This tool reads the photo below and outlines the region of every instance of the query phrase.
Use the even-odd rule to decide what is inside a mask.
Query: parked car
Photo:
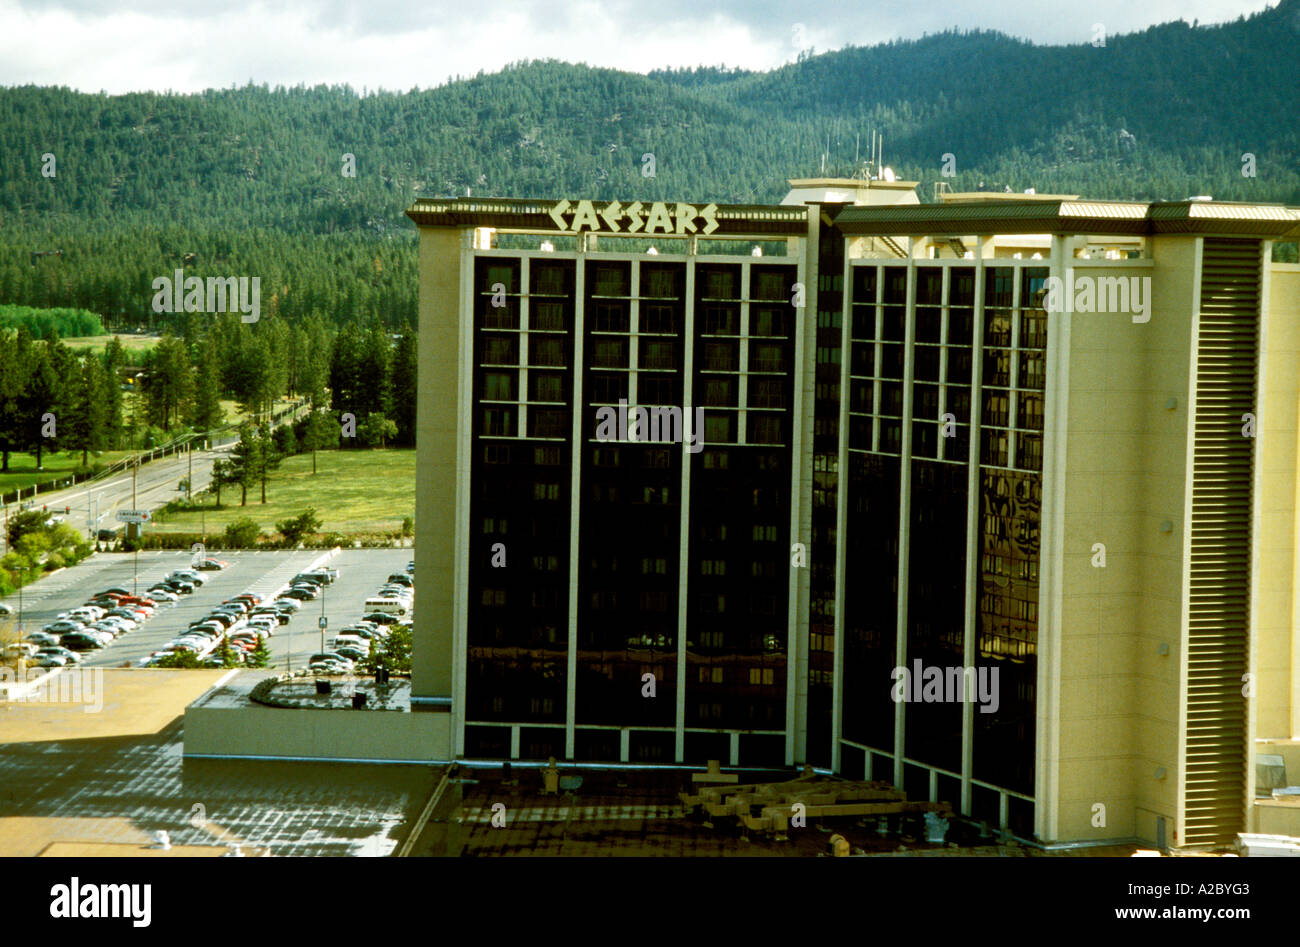
[[[411,560],[406,567],[406,572],[413,575],[415,568],[415,561]]]
[[[61,635],[80,631],[86,627],[86,623],[78,620],[70,619],[66,619],[53,622],[44,626],[42,630],[49,633]]]
[[[116,540],[119,535],[117,530],[104,528],[97,531],[96,536],[97,540],[101,542],[111,542]]]
[[[178,569],[169,574],[168,579],[178,579],[198,585],[206,584],[208,577],[201,572],[191,569]]]
[[[9,616],[14,614],[14,610],[8,605],[0,602],[0,616]]]
[[[156,587],[149,590],[150,595],[156,600],[161,600],[170,603],[174,603],[179,600],[179,594],[164,588]]]
[[[210,558],[204,558],[194,565],[194,568],[205,571],[217,571],[222,570],[228,567],[229,563],[221,560]]]
[[[287,611],[291,614],[296,612],[302,607],[302,602],[293,598],[286,598],[282,596],[276,599],[272,605],[282,611]]]
[[[87,632],[73,632],[60,636],[60,646],[74,651],[85,651],[104,647],[105,643],[98,635]]]
[[[413,587],[413,579],[409,574],[403,573],[390,574],[387,580],[388,584],[402,585],[408,588]]]
[[[100,594],[120,596],[128,596],[132,595],[132,592],[122,587],[110,587]]]
[[[317,593],[313,590],[305,589],[301,587],[292,587],[281,594],[281,598],[295,599],[301,602],[313,600],[317,597]]]
[[[379,625],[390,625],[398,623],[399,619],[398,616],[382,612],[374,612],[364,616],[364,620]]]
[[[5,657],[13,659],[21,657],[25,659],[33,657],[39,650],[38,646],[32,643],[26,642],[16,642],[5,645],[4,652]]]
[[[58,636],[47,632],[34,632],[27,635],[23,640],[39,647],[46,647],[58,645]]]

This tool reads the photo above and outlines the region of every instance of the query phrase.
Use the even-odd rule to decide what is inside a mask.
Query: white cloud
[[[1138,6],[1125,0],[1104,0],[1044,17],[1040,3],[961,0],[921,10],[899,0],[881,0],[870,7],[845,8],[841,3],[727,0],[711,5],[685,0],[513,0],[484,0],[419,7],[400,0],[330,0],[318,5],[270,5],[244,0],[131,0],[106,11],[90,0],[37,3],[0,0],[0,84],[66,85],[84,91],[198,90],[248,82],[291,85],[339,84],[400,90],[443,84],[449,76],[495,71],[511,61],[551,58],[641,72],[663,67],[722,64],[762,70],[793,60],[800,44],[824,50],[959,27],[996,29],[1047,43],[1088,42],[1094,22],[1104,22],[1109,36],[1176,18],[1222,21],[1264,8],[1264,0],[1159,0]]]

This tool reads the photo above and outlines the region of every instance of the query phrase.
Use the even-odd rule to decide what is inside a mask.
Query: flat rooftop
[[[202,695],[228,672],[217,670],[107,669],[103,671],[102,709],[87,711],[87,704],[22,702],[0,703],[0,856],[74,855],[223,856],[237,843],[245,855],[386,856],[396,851],[442,775],[439,767],[415,765],[373,765],[182,759],[182,725],[185,706]],[[155,831],[169,832],[171,851],[153,848]]]

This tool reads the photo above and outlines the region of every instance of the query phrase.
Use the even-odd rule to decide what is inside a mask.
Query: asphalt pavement
[[[226,570],[206,572],[209,581],[175,603],[160,604],[154,616],[133,631],[118,637],[105,648],[83,653],[84,666],[111,667],[130,665],[161,648],[217,604],[245,591],[268,598],[284,587],[293,576],[315,565],[326,564],[340,570],[339,578],[317,600],[305,602],[289,623],[278,627],[271,638],[272,666],[284,668],[287,657],[295,668],[305,666],[308,657],[320,650],[321,638],[318,621],[323,613],[328,620],[325,643],[340,629],[363,616],[363,605],[392,573],[403,572],[414,554],[411,548],[369,549],[213,552],[209,554],[230,564]],[[25,587],[22,596],[23,631],[30,633],[55,620],[59,613],[77,607],[98,592],[114,586],[144,591],[174,569],[188,567],[193,559],[189,552],[156,550],[137,553],[97,553],[86,560]],[[19,596],[15,593],[3,601],[19,613]]]

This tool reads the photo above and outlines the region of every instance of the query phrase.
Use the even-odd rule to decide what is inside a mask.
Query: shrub
[[[402,537],[409,537],[413,535],[414,531],[414,519],[410,515],[403,518],[401,526],[401,533]]]
[[[197,669],[202,667],[201,661],[196,654],[186,651],[177,651],[162,656],[152,666],[163,668]]]
[[[283,535],[288,544],[295,545],[302,540],[305,535],[317,532],[322,524],[314,508],[309,508],[297,517],[277,523],[276,527]]]
[[[254,520],[248,517],[241,517],[226,525],[223,536],[226,548],[250,548],[256,546],[261,534],[259,524]]]

